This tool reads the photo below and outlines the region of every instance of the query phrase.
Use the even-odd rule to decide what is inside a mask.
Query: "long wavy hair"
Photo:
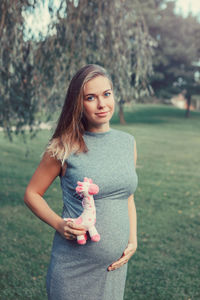
[[[112,88],[113,88],[112,81],[109,75],[106,70],[102,67],[94,64],[90,64],[83,67],[75,74],[70,83],[68,89],[64,104],[60,115],[58,120],[56,129],[51,138],[47,147],[47,151],[54,157],[61,161],[62,165],[70,154],[72,152],[78,153],[83,152],[87,152],[88,150],[83,138],[84,133],[87,129],[87,120],[84,116],[83,107],[84,85],[89,81],[94,78],[98,76],[102,76],[108,78],[110,82]]]

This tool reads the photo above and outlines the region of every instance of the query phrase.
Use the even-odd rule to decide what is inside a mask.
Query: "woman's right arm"
[[[24,202],[31,210],[35,215],[48,224],[60,233],[64,238],[72,239],[72,235],[74,235],[74,239],[77,235],[81,235],[85,233],[85,230],[78,225],[69,223],[65,221],[50,208],[47,203],[44,199],[43,196],[46,191],[55,179],[61,172],[61,163],[56,159],[52,157],[47,153],[45,153],[40,163],[32,177],[26,189],[24,197]]]

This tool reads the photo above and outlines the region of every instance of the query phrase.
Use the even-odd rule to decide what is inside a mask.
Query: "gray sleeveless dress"
[[[64,239],[58,232],[55,233],[50,262],[47,274],[47,292],[49,300],[122,300],[123,298],[127,268],[127,264],[113,271],[108,272],[107,267],[121,256],[128,243],[129,235],[128,197],[135,192],[137,185],[137,176],[134,165],[134,137],[127,133],[113,129],[102,133],[85,132],[84,139],[89,150],[87,153],[82,153],[77,155],[73,154],[67,159],[67,170],[65,175],[61,177],[61,185],[63,193],[63,217],[77,218],[82,212],[82,206],[80,196],[76,194],[75,189],[78,181],[83,181],[84,177],[92,178],[94,183],[99,186],[99,193],[94,196],[96,208],[96,227],[101,237],[100,241],[95,243],[88,238],[86,245],[78,245],[75,240],[72,241]]]

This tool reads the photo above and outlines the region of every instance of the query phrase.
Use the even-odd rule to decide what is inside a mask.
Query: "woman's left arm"
[[[137,247],[137,217],[135,204],[134,200],[134,196],[133,194],[129,196],[128,201],[128,208],[129,220],[130,228],[129,239],[128,244],[122,255],[117,261],[113,263],[108,267],[108,271],[111,271],[121,267],[123,265],[128,262],[128,261],[136,251]],[[135,168],[136,166],[137,156],[136,143],[134,143],[134,158]]]

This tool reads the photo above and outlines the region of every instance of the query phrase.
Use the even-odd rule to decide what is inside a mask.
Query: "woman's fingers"
[[[65,237],[70,240],[73,240],[77,238],[75,235],[68,233],[64,233]]]
[[[85,228],[84,227],[71,222],[67,222],[66,226],[64,226],[65,236],[71,238],[71,239],[75,237],[75,238],[80,235],[84,235],[86,232]]]
[[[128,245],[126,249],[124,251],[122,255],[117,261],[113,263],[108,267],[108,271],[111,271],[121,267],[122,266],[127,263],[134,253],[135,253],[136,249],[136,248],[129,245]]]
[[[66,227],[65,231],[68,233],[78,236],[81,235],[83,235],[87,232],[84,230],[75,230],[71,228],[67,227]]]
[[[125,257],[121,258],[117,261],[112,264],[108,267],[108,271],[111,271],[121,267],[122,266],[127,263],[129,259],[127,258],[123,258]]]
[[[69,227],[75,229],[80,230],[84,230],[85,232],[85,227],[82,225],[78,225],[74,222],[71,222],[71,221],[67,223]]]

